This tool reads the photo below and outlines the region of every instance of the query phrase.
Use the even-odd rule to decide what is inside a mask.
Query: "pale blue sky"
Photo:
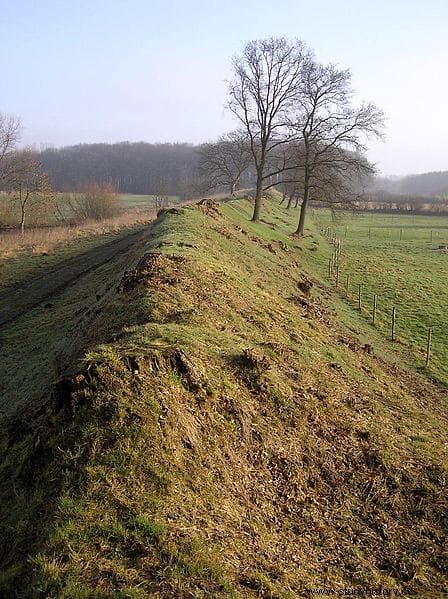
[[[448,0],[331,1],[273,0],[192,0],[188,2],[177,0],[0,0],[0,35],[3,50],[0,56],[1,82],[0,111],[21,116],[24,127],[23,143],[60,145],[96,141],[205,141],[231,129],[234,124],[224,108],[231,58],[247,41],[272,35],[303,39],[322,62],[336,62],[342,67],[351,69],[359,100],[373,101],[384,109],[388,118],[386,144],[373,143],[368,155],[387,175],[448,169]]]

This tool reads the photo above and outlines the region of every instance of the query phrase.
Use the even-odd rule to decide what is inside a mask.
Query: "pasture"
[[[120,202],[123,208],[130,209],[150,209],[155,208],[156,204],[156,200],[157,196],[153,195],[129,194],[120,194]],[[178,196],[165,196],[170,204],[175,203],[179,200]]]
[[[353,308],[359,312],[358,301],[359,285],[361,285],[362,313],[366,320],[372,320],[373,296],[377,295],[377,308],[375,327],[387,338],[391,337],[392,307],[396,307],[396,328],[397,342],[406,347],[417,367],[424,367],[428,329],[432,328],[432,353],[429,372],[448,383],[448,300],[447,296],[448,264],[448,216],[428,216],[341,212],[332,217],[330,212],[325,210],[314,210],[314,217],[317,224],[330,226],[335,236],[342,240],[343,248],[339,263],[339,292]],[[328,256],[321,255],[319,266],[321,274],[328,271]],[[349,287],[347,296],[347,276],[349,276]],[[333,285],[337,284],[333,273]]]

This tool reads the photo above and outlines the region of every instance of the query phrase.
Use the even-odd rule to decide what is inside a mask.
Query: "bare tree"
[[[21,124],[19,119],[13,116],[0,113],[0,184],[3,184],[11,174],[11,169],[14,163],[9,159],[15,150],[21,135]]]
[[[33,213],[35,221],[38,215],[41,216],[47,213],[51,208],[53,201],[53,197],[47,176],[43,171],[40,163],[37,159],[36,154],[30,150],[25,150],[8,155],[8,167],[7,190],[10,199],[13,204],[18,207],[19,213],[21,232],[24,233],[26,220]]]
[[[296,102],[301,85],[303,68],[310,59],[310,54],[301,41],[289,42],[282,38],[270,38],[248,43],[243,50],[242,55],[233,59],[233,79],[229,85],[229,96],[228,107],[241,123],[249,139],[250,147],[257,178],[254,210],[252,220],[259,220],[261,207],[262,195],[266,179],[272,187],[271,173],[266,172],[269,157],[277,148],[291,139],[290,112]]]
[[[271,161],[272,165],[271,170],[281,175],[280,183],[271,184],[265,185],[268,188],[275,186],[282,190],[283,196],[282,203],[287,200],[286,208],[289,210],[295,202],[296,209],[300,197],[303,195],[303,143],[299,141],[294,141],[282,146],[281,152],[276,154],[274,161]]]
[[[293,203],[296,209],[307,193],[308,202],[320,202],[333,209],[337,207],[355,208],[362,199],[371,183],[374,167],[361,155],[342,150],[333,153],[334,163],[327,160],[315,164],[311,173],[307,172],[305,159],[306,155],[303,142],[295,145],[290,150],[299,164],[293,168],[288,168],[287,174],[282,181],[282,186],[288,198],[287,209],[291,207]],[[289,162],[293,161],[290,157]]]
[[[317,200],[320,192],[325,195],[329,201],[332,187],[337,197],[344,193],[344,182],[347,193],[356,181],[361,182],[364,177],[373,174],[374,166],[369,163],[362,154],[366,149],[365,140],[370,137],[381,138],[384,124],[384,114],[373,104],[364,104],[356,109],[351,106],[353,92],[351,86],[351,75],[349,71],[337,69],[334,65],[323,66],[313,61],[308,63],[304,71],[300,95],[297,100],[297,113],[293,127],[302,140],[298,162],[302,176],[303,193],[299,221],[295,235],[303,236],[307,205],[313,195]]]
[[[217,142],[204,144],[198,152],[199,156],[198,172],[202,183],[208,190],[212,189],[214,190],[224,187],[228,189],[230,194],[239,189],[240,181],[243,174],[248,168],[252,161],[252,155],[249,140],[245,132],[239,131],[234,131],[219,138]]]
[[[155,183],[152,184],[153,188],[154,202],[156,211],[168,206],[169,202],[168,185],[166,180],[164,176],[160,175],[157,179]]]

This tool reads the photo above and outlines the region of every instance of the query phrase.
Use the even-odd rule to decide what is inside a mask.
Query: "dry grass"
[[[25,230],[23,235],[17,230],[0,232],[0,258],[12,257],[22,250],[31,248],[33,252],[40,253],[45,252],[50,253],[66,243],[78,238],[95,236],[118,232],[128,227],[149,222],[155,218],[155,210],[136,210],[124,212],[118,215],[101,221],[89,220],[77,225],[34,228]]]

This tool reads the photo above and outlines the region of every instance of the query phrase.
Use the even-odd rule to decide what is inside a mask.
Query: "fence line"
[[[328,275],[330,279],[334,279],[336,289],[339,288],[341,269],[340,260],[342,256],[343,240],[338,238],[335,234],[333,228],[327,225],[323,225],[316,219],[318,225],[322,234],[333,247],[332,255],[329,259]],[[426,354],[425,367],[429,368],[432,355],[432,328],[430,327],[427,332],[426,347],[425,356]],[[396,331],[397,317],[397,309],[395,305],[392,308],[390,324],[391,340],[394,343],[397,339]],[[373,293],[372,318],[372,325],[375,326],[377,321],[378,299],[377,293]],[[348,301],[350,295],[350,289],[351,273],[346,273],[345,296]],[[363,287],[362,283],[358,283],[358,308],[361,312],[363,308],[362,301],[362,295]],[[403,230],[401,227],[400,232],[400,240],[402,240],[403,234]],[[345,229],[345,238],[347,238],[348,229],[346,224]],[[433,240],[433,229],[430,232],[430,239]],[[369,225],[369,238],[371,238],[371,228]]]

